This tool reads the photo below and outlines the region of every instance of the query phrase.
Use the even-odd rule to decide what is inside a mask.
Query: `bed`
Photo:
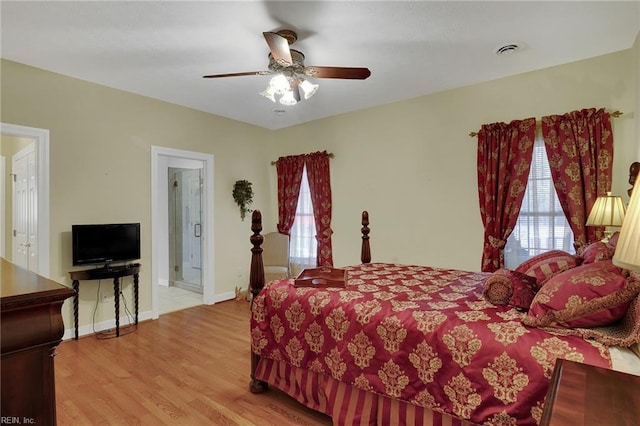
[[[261,256],[262,228],[260,211],[254,211],[252,218],[250,290],[253,297],[251,309],[251,392],[260,393],[273,386],[287,393],[306,406],[329,415],[335,425],[504,425],[537,424],[541,419],[545,397],[556,359],[562,358],[599,366],[633,372],[640,364],[640,360],[626,348],[637,342],[640,335],[640,283],[625,271],[612,270],[600,246],[587,253],[590,266],[574,255],[574,260],[548,255],[535,272],[550,275],[546,282],[556,295],[564,293],[562,286],[554,283],[570,272],[583,278],[579,285],[587,285],[595,278],[614,282],[616,305],[606,313],[619,318],[604,326],[594,326],[590,321],[600,314],[590,311],[576,316],[558,308],[551,317],[537,298],[543,287],[530,291],[539,279],[529,280],[526,274],[503,270],[492,273],[481,273],[412,265],[372,263],[369,245],[369,215],[363,211],[361,264],[345,267],[346,279],[343,285],[299,287],[292,278],[265,283]],[[521,306],[525,298],[530,305],[529,312],[535,311],[533,301],[539,312],[532,316]],[[505,297],[502,284],[517,283]],[[601,296],[594,303],[604,303]]]

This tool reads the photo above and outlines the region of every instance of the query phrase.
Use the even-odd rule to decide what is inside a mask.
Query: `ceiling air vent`
[[[516,44],[508,44],[500,47],[495,50],[496,55],[505,55],[510,54],[520,49],[520,45]]]

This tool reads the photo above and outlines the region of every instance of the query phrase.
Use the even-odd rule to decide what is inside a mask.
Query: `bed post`
[[[252,304],[258,294],[264,286],[265,282],[264,273],[264,268],[262,256],[263,250],[261,246],[264,240],[263,236],[259,233],[262,231],[262,219],[260,210],[254,210],[252,214],[252,221],[251,228],[253,235],[249,238],[253,246],[251,250],[252,254],[249,280],[249,288],[251,295]],[[251,350],[251,372],[250,391],[253,393],[260,393],[265,392],[268,388],[267,382],[256,380],[255,375],[255,371],[260,357]]]
[[[261,246],[264,240],[263,236],[259,233],[262,231],[262,221],[261,212],[258,210],[254,210],[252,214],[252,220],[251,229],[253,234],[250,238],[253,248],[251,249],[252,255],[251,259],[249,288],[252,296],[252,299],[255,298],[264,286],[264,269],[262,255],[263,250]]]
[[[371,262],[371,257],[369,239],[369,235],[370,230],[368,226],[369,224],[369,218],[368,213],[366,210],[362,212],[362,227],[361,231],[362,235],[361,260],[362,264],[367,264]]]

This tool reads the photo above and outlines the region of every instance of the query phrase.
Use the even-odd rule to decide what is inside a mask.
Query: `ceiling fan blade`
[[[365,79],[367,78],[372,74],[368,68],[331,67],[327,66],[306,66],[303,72],[306,76],[314,78],[327,78],[350,79]]]
[[[246,72],[235,72],[228,74],[219,74],[203,75],[202,78],[210,78],[231,77],[241,77],[245,75],[267,75],[271,74],[271,71],[248,71]]]
[[[230,77],[240,76],[259,75],[268,75],[272,73],[269,71],[252,71],[252,72],[230,73],[224,74],[206,75],[202,77],[205,78],[211,78]]]
[[[290,51],[289,44],[288,40],[276,33],[270,32],[263,32],[263,35],[268,45],[272,55],[275,61],[282,65],[291,65],[293,62]]]

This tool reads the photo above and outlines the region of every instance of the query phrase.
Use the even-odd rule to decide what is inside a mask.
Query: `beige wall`
[[[338,267],[359,262],[360,211],[370,210],[373,260],[411,263],[479,270],[483,232],[478,210],[476,179],[476,139],[467,135],[485,123],[560,113],[591,106],[624,111],[624,117],[614,120],[615,149],[614,192],[625,193],[628,163],[640,153],[638,133],[638,41],[633,49],[574,63],[321,120],[275,132],[2,60],[2,122],[49,129],[51,144],[51,278],[67,284],[71,266],[70,231],[72,223],[141,221],[143,239],[140,311],[151,310],[150,265],[150,147],[154,145],[214,154],[215,161],[215,277],[218,294],[233,291],[234,286],[246,283],[247,277],[237,277],[238,271],[246,271],[249,261],[249,220],[242,222],[231,196],[233,181],[246,178],[254,183],[255,200],[253,207],[263,210],[265,232],[275,229],[277,212],[275,169],[269,162],[279,156],[327,149],[336,155],[331,164],[333,196],[334,261]],[[90,324],[95,294],[81,293],[81,325]],[[96,320],[110,319],[113,315],[108,305]],[[71,324],[70,302],[65,304],[65,322]]]
[[[614,193],[625,193],[628,163],[637,156],[638,139],[634,137],[637,99],[636,73],[632,49],[583,61],[471,86],[314,122],[280,131],[279,142],[273,144],[273,150],[279,155],[325,149],[336,154],[331,166],[334,207],[333,214],[335,264],[342,265],[356,262],[359,256],[357,227],[361,210],[366,209],[370,212],[372,256],[374,260],[424,264],[473,270],[480,269],[483,232],[478,206],[476,164],[476,139],[468,136],[471,131],[476,131],[485,123],[562,113],[586,107],[602,107],[625,112],[624,116],[613,120],[615,142]]]
[[[151,145],[214,154],[214,190],[215,276],[217,293],[233,292],[235,286],[247,282],[248,266],[250,261],[249,222],[240,220],[239,213],[231,195],[233,184],[237,179],[247,179],[255,183],[254,191],[257,206],[269,199],[266,161],[270,158],[262,142],[266,133],[263,129],[197,111],[2,60],[2,122],[50,130],[50,278],[69,285],[68,272],[72,270],[70,237],[71,225],[77,223],[121,222],[141,222],[142,243],[140,311],[151,311]],[[87,285],[87,290],[80,292],[80,325],[91,324],[95,299],[94,286]],[[113,306],[99,303],[96,323],[113,317]],[[72,322],[70,303],[64,303],[65,323],[69,326]],[[243,271],[244,277],[237,277],[238,271]]]

